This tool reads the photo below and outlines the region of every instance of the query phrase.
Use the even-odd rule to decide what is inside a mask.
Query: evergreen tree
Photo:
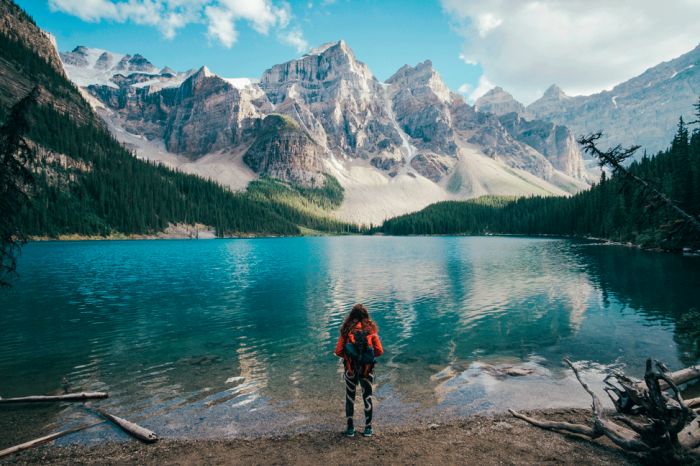
[[[16,257],[20,244],[26,240],[25,231],[22,227],[18,213],[28,200],[28,192],[33,182],[33,177],[29,168],[34,161],[34,150],[24,136],[28,127],[27,114],[31,106],[35,104],[39,95],[39,91],[36,87],[30,93],[11,108],[7,121],[0,129],[0,216],[1,220],[0,225],[0,286],[8,286],[10,277],[16,271]]]

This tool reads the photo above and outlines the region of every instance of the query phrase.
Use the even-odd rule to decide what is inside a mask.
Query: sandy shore
[[[153,445],[147,445],[134,441],[97,445],[43,446],[0,460],[0,464],[47,464],[70,465],[93,464],[172,464],[183,465],[206,464],[292,464],[315,465],[350,464],[476,464],[482,465],[555,463],[560,464],[615,465],[640,464],[638,459],[623,452],[606,440],[593,442],[537,429],[508,415],[500,414],[493,416],[476,416],[443,425],[432,424],[424,427],[400,430],[383,430],[380,424],[375,427],[376,433],[373,438],[345,438],[340,430],[251,439],[203,440],[174,440],[164,439]],[[587,410],[571,410],[537,411],[538,416],[585,423],[590,415]]]

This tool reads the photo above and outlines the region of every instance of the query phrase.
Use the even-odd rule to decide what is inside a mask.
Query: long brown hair
[[[373,333],[378,331],[378,328],[376,324],[370,317],[367,308],[362,304],[359,303],[354,305],[351,311],[344,321],[340,329],[341,335],[345,337],[356,327],[358,323],[361,323],[363,330],[365,330]]]

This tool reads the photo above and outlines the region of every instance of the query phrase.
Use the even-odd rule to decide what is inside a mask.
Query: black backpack
[[[355,366],[362,366],[375,363],[376,361],[373,348],[368,343],[369,332],[362,330],[356,330],[352,332],[354,343],[350,342],[350,338],[348,337],[345,347],[345,353],[351,360]]]

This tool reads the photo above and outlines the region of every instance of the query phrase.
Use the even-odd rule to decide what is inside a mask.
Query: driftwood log
[[[75,428],[61,431],[38,438],[0,451],[0,458],[46,443],[47,443],[63,436],[81,431],[103,423],[106,421],[100,421],[95,423],[83,425]]]
[[[108,398],[108,393],[104,392],[80,392],[78,393],[71,393],[60,395],[48,395],[46,396],[42,395],[21,397],[9,398],[0,398],[0,404],[7,403],[17,403],[38,402],[83,401],[93,399],[101,399]]]
[[[610,417],[605,413],[601,401],[582,379],[577,369],[571,361],[564,359],[565,363],[572,369],[578,381],[592,399],[592,425],[540,420],[509,410],[512,415],[538,427],[566,434],[576,434],[592,439],[605,436],[624,450],[649,455],[662,462],[674,462],[689,459],[700,460],[700,420],[694,408],[700,408],[700,398],[684,400],[677,386],[700,379],[700,366],[695,366],[671,373],[662,363],[651,359],[647,360],[644,380],[636,380],[618,371],[611,372],[604,380],[605,390],[615,406],[617,412]]]
[[[122,429],[125,432],[133,437],[146,443],[151,443],[156,442],[159,438],[155,433],[139,425],[117,416],[95,408],[95,411],[105,418],[112,422]]]

